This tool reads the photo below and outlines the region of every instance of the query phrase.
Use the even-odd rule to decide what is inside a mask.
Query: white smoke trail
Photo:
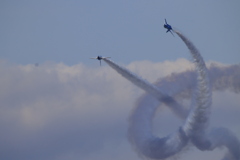
[[[215,128],[217,129],[212,129],[209,133],[205,134],[205,143],[210,144],[204,148],[199,143],[195,143],[199,149],[204,150],[213,150],[218,147],[225,146],[229,151],[224,158],[224,160],[239,160],[240,154],[240,143],[236,136],[232,132],[225,128]],[[171,75],[167,77],[159,79],[155,84],[160,90],[164,90],[168,89],[171,90],[172,96],[176,98],[185,99],[190,99],[193,91],[196,84],[196,74],[193,70]],[[211,65],[209,69],[208,68],[213,91],[219,91],[228,90],[235,93],[240,93],[240,65],[233,65],[225,67],[220,67],[215,65]],[[138,100],[138,105],[145,103],[146,106],[153,105],[150,103],[146,103],[145,97],[150,95],[145,95]],[[206,139],[208,140],[206,143]]]
[[[193,99],[197,101],[192,105],[194,106],[187,119],[185,123],[181,129],[176,133],[168,137],[160,138],[155,137],[151,134],[151,130],[147,126],[152,126],[148,124],[150,123],[156,108],[153,104],[150,108],[147,104],[140,107],[131,116],[130,121],[131,123],[129,129],[130,136],[130,140],[134,146],[138,149],[146,156],[151,158],[160,159],[166,158],[173,155],[181,150],[186,144],[188,136],[195,136],[203,142],[202,138],[203,132],[206,127],[208,121],[209,107],[211,104],[211,98],[209,90],[209,81],[207,75],[207,70],[204,62],[201,56],[193,44],[183,36],[180,33],[176,32],[182,39],[188,47],[193,57],[198,73],[198,87],[196,91],[195,97]],[[160,100],[164,99],[166,96],[161,93],[156,87],[145,81],[140,80],[140,78],[135,78],[137,77],[121,67],[113,63],[109,60],[105,59],[105,63],[106,62],[119,73],[132,82],[142,88],[154,95],[159,95],[156,97]],[[140,119],[137,117],[141,117],[145,114],[145,119],[146,129],[148,134],[141,132],[138,131],[139,121],[133,119]],[[144,133],[145,136],[141,135]]]
[[[153,159],[164,159],[172,156],[180,152],[187,143],[189,138],[191,138],[191,140],[196,147],[202,150],[211,150],[222,145],[226,146],[229,150],[228,154],[223,158],[226,160],[239,160],[240,148],[240,144],[237,138],[229,131],[223,128],[213,129],[210,133],[206,134],[206,130],[208,125],[211,101],[211,93],[208,74],[204,61],[194,45],[185,37],[178,32],[176,32],[185,43],[189,49],[193,57],[197,72],[197,79],[193,77],[196,75],[193,71],[188,73],[191,74],[189,81],[181,82],[185,85],[178,86],[172,94],[180,95],[181,94],[185,96],[188,95],[183,93],[197,86],[192,98],[192,109],[183,126],[175,133],[162,138],[159,138],[153,135],[151,126],[152,119],[156,110],[159,105],[159,101],[163,102],[173,110],[178,116],[182,118],[186,117],[186,113],[182,106],[175,101],[168,92],[167,89],[171,88],[165,87],[168,81],[161,80],[160,89],[130,72],[126,69],[109,60],[105,59],[103,60],[119,73],[136,85],[157,98],[157,100],[148,95],[144,96],[138,101],[137,106],[130,117],[129,139],[136,151],[143,157]],[[215,89],[221,89],[225,87],[220,81],[216,80],[215,83]],[[221,135],[215,136],[215,135],[218,131]],[[179,78],[176,78],[176,82],[178,82]]]
[[[212,91],[223,91],[228,90],[235,93],[240,93],[240,65],[234,65],[222,67],[223,66],[218,66],[215,64],[211,64],[208,70],[212,88]],[[172,74],[169,76],[159,79],[155,84],[155,86],[157,86],[159,90],[171,90],[172,96],[177,97],[181,99],[187,99],[191,98],[192,94],[192,91],[196,85],[196,75],[195,71],[184,71],[186,72]]]
[[[127,79],[135,85],[139,87],[145,91],[149,93],[160,101],[164,103],[169,106],[170,109],[177,115],[182,118],[186,117],[187,115],[187,111],[178,103],[171,97],[165,92],[162,91],[158,89],[158,88],[147,81],[138,76],[125,68],[119,65],[108,59],[103,59],[107,64],[115,70],[121,75]]]
[[[184,35],[177,31],[174,32],[181,38],[188,48],[193,58],[194,63],[195,63],[197,74],[197,86],[196,91],[193,95],[192,102],[192,109],[183,127],[183,129],[186,133],[188,137],[189,136],[193,137],[192,140],[195,145],[199,148],[205,147],[210,147],[210,143],[206,140],[205,139],[205,131],[209,122],[209,117],[211,102],[211,98],[210,85],[208,73],[205,63],[198,50],[197,49],[190,40],[187,39]]]
[[[178,152],[186,145],[187,139],[186,135],[185,135],[184,131],[189,134],[192,133],[195,128],[199,128],[200,124],[206,124],[206,122],[199,122],[195,119],[197,119],[199,115],[202,117],[206,114],[200,115],[203,111],[204,109],[209,108],[202,105],[195,110],[191,112],[190,117],[187,122],[184,126],[185,131],[181,129],[176,133],[172,135],[162,138],[158,138],[153,136],[151,132],[151,127],[150,123],[157,106],[153,104],[150,108],[148,105],[138,105],[142,107],[139,107],[136,109],[139,110],[133,113],[130,119],[130,125],[129,130],[130,136],[130,140],[137,150],[138,150],[146,156],[152,158],[162,159],[173,155]],[[143,80],[137,76],[120,66],[105,58],[105,62],[107,63],[114,69],[123,76],[139,87],[152,94],[160,100],[169,99],[169,97],[160,92],[157,88],[146,81]],[[198,94],[202,102],[206,96],[204,96],[206,89],[201,89],[206,86],[206,72],[205,72],[200,69],[200,74],[199,78],[200,84],[203,83],[201,87],[199,84],[199,93],[195,94],[198,96]],[[192,44],[192,51],[194,48],[193,56],[196,60],[197,67],[202,68],[206,68],[204,63],[201,57],[198,53],[194,46]],[[135,119],[140,119],[137,117],[143,117],[143,114],[145,118],[141,118],[141,121]],[[143,127],[145,132],[139,132],[139,127],[141,131]],[[166,101],[167,105],[171,104],[170,101]],[[181,106],[177,108],[182,108]],[[145,100],[148,101],[148,99]]]
[[[184,124],[182,128],[183,130],[180,129],[184,136],[185,137],[181,139],[187,139],[187,137],[194,137],[192,139],[193,143],[197,143],[197,145],[201,147],[210,146],[209,142],[205,138],[205,128],[207,127],[209,118],[209,110],[211,103],[211,97],[210,86],[205,63],[202,58],[195,46],[185,37],[178,32],[176,32],[188,47],[193,58],[196,66],[197,74],[197,87],[196,92],[193,97],[192,109]],[[157,159],[161,159],[166,158],[173,155],[178,152],[172,152],[172,148],[171,148],[166,144],[168,143],[160,142],[157,137],[142,137],[137,140],[139,133],[139,129],[132,129],[134,128],[143,127],[139,124],[143,124],[136,119],[138,119],[146,114],[148,110],[152,109],[152,112],[150,112],[148,119],[151,120],[154,112],[155,112],[156,105],[143,105],[140,103],[133,113],[130,118],[130,125],[129,129],[130,135],[130,140],[137,150],[141,151],[141,153],[150,158]],[[173,139],[170,143],[178,142],[180,139]],[[147,100],[143,100],[143,104]],[[169,137],[165,137],[166,141]],[[178,147],[178,151],[182,150]],[[139,141],[143,143],[138,144]],[[148,121],[147,125],[148,123],[152,121]]]
[[[173,155],[181,151],[183,147],[187,144],[188,140],[185,134],[181,128],[173,134],[162,138],[155,137],[152,133],[151,126],[152,119],[154,114],[159,104],[150,96],[146,98],[144,102],[139,104],[136,111],[134,111],[130,118],[129,136],[129,140],[130,140],[133,146],[138,153],[150,158],[157,159],[163,159]],[[132,73],[126,69],[118,65],[107,59],[104,59],[105,62],[114,69],[120,74],[131,82],[144,90],[148,92],[160,101],[166,103],[174,111],[180,116],[184,117],[186,115],[185,111],[182,106],[181,106],[173,99],[169,96],[163,93],[157,88],[153,85]]]
[[[190,127],[194,131],[191,136],[191,140],[196,147],[201,150],[212,150],[220,146],[224,146],[229,149],[229,153],[223,159],[240,160],[240,143],[238,139],[228,130],[224,128],[212,129],[210,133],[207,134],[206,131],[209,118],[209,110],[211,103],[211,97],[210,86],[206,67],[203,60],[197,50],[191,42],[184,36],[180,32],[175,31],[181,39],[182,39],[189,49],[194,59],[194,61],[197,65],[198,79],[198,87],[196,97],[193,97],[193,100],[195,100],[196,110],[191,112],[187,119],[186,123],[188,128],[183,127],[184,131],[186,128],[186,134]],[[192,120],[195,120],[198,125],[194,126]]]

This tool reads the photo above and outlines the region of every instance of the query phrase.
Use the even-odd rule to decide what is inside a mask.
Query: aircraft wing
[[[91,58],[89,59],[98,59],[95,57]]]
[[[171,30],[169,30],[174,37],[175,37]]]

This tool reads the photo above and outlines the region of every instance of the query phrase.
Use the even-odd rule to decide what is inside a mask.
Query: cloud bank
[[[128,118],[136,100],[143,92],[116,73],[106,65],[97,68],[93,68],[80,64],[70,66],[60,63],[49,63],[41,64],[37,67],[34,65],[22,65],[10,64],[1,60],[0,65],[0,72],[1,76],[0,83],[1,88],[0,95],[0,125],[1,129],[0,140],[0,159],[42,159],[46,160],[51,159],[59,160],[70,159],[130,159],[135,160],[139,159],[132,150],[131,146],[127,141],[127,136]],[[213,95],[212,125],[218,125],[228,128],[233,131],[236,135],[240,135],[240,130],[239,125],[240,120],[238,116],[240,112],[239,103],[239,95],[228,91],[237,89],[230,86],[228,90],[223,88],[221,92],[214,92]],[[192,63],[185,59],[180,59],[173,62],[168,61],[160,63],[155,63],[147,61],[138,62],[134,62],[128,65],[127,68],[153,83],[156,79],[176,74],[193,68]],[[176,128],[179,123],[169,111],[163,108],[161,112],[162,117],[157,117],[154,119],[164,118],[165,124],[158,125],[159,121],[154,120],[154,129],[157,134],[163,134]],[[222,152],[215,151],[209,155],[203,154],[193,149],[194,150],[180,159],[191,159],[191,155],[202,157],[216,158],[222,156]],[[182,96],[188,97],[187,90]],[[167,123],[172,125],[174,128],[168,127]],[[225,83],[223,79],[217,83]],[[239,80],[232,80],[239,84]],[[222,116],[226,117],[223,122]],[[223,64],[214,64],[224,66]]]

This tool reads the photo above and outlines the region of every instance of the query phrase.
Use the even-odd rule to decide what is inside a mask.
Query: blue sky
[[[81,63],[95,66],[95,63],[87,58],[98,55],[110,56],[122,63],[126,64],[135,61],[149,60],[155,62],[175,59],[187,56],[187,49],[178,38],[165,33],[165,29],[163,28],[164,18],[166,18],[170,24],[188,36],[200,50],[205,60],[210,61],[212,60],[230,64],[239,63],[240,55],[240,20],[237,15],[240,15],[240,3],[238,0],[224,1],[207,1],[209,0],[200,1],[182,0],[184,1],[170,0],[121,0],[116,1],[106,0],[101,1],[95,0],[66,1],[62,0],[58,1],[49,1],[45,0],[41,1],[18,1],[14,0],[10,1],[2,0],[0,7],[0,58],[18,64],[26,64],[43,63],[47,61],[60,62],[70,65]]]

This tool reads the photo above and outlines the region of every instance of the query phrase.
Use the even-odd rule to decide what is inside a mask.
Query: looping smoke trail
[[[199,149],[204,151],[205,150],[212,150],[222,145],[229,149],[229,153],[223,158],[226,159],[230,159],[239,160],[240,158],[240,144],[238,139],[228,130],[224,128],[212,129],[210,133],[206,133],[207,126],[209,117],[209,114],[208,114],[211,103],[211,97],[210,86],[206,67],[203,60],[197,50],[191,42],[184,36],[180,33],[176,31],[174,32],[182,39],[189,49],[193,57],[195,62],[198,62],[197,67],[197,71],[199,75],[198,77],[199,85],[197,91],[199,91],[198,96],[192,98],[197,101],[195,105],[201,110],[197,111],[197,115],[189,116],[188,117],[186,123],[190,118],[190,122],[195,116],[195,120],[197,120],[200,125],[197,125],[196,128],[193,128],[194,132],[191,138],[192,143]]]
[[[196,74],[193,70],[180,73],[176,74],[171,74],[173,75],[163,78],[159,79],[155,84],[160,90],[164,90],[168,89],[171,90],[172,96],[176,98],[183,99],[190,99],[192,94],[192,90],[194,90],[195,83],[196,79]],[[225,67],[220,67],[215,65],[211,65],[209,69],[208,68],[213,91],[219,91],[228,90],[235,93],[240,93],[240,83],[239,79],[240,73],[240,65],[233,65]],[[240,143],[236,136],[232,132],[225,128],[216,128],[211,130],[207,133],[206,138],[211,145],[204,148],[198,145],[196,146],[202,150],[213,150],[218,147],[225,146],[229,151],[224,158],[224,160],[240,160]],[[143,96],[140,100],[145,98]]]
[[[145,105],[137,108],[136,114],[133,114],[130,119],[132,125],[129,130],[130,133],[134,135],[129,138],[136,147],[146,156],[151,158],[160,159],[166,158],[175,154],[181,150],[187,143],[188,137],[199,134],[199,132],[202,132],[208,120],[208,116],[204,116],[208,113],[205,111],[209,108],[211,96],[209,96],[209,83],[206,75],[207,73],[205,64],[202,58],[193,44],[184,37],[182,38],[189,48],[195,61],[196,66],[198,73],[198,88],[196,93],[194,99],[196,99],[196,104],[192,104],[195,106],[190,113],[185,123],[182,128],[180,127],[179,131],[173,134],[163,138],[154,137],[149,129],[148,126],[150,125],[146,125],[146,130],[150,131],[148,134],[144,133],[144,137],[141,132],[137,131],[138,129],[136,122],[135,117],[142,117],[144,114],[150,117],[145,116],[145,123],[149,124],[157,107],[152,106],[150,107]],[[169,105],[174,101],[175,102],[172,98],[167,95],[162,94],[156,87],[145,81],[139,80],[141,78],[132,78],[137,77],[123,68],[116,65],[109,60],[105,59],[105,63],[106,62],[119,73],[130,80],[130,81],[153,94],[153,95],[157,95],[158,99],[164,101]],[[141,138],[135,138],[139,136]],[[199,138],[203,137],[197,136]],[[171,102],[168,100],[171,99]]]
[[[183,99],[190,99],[195,86],[196,74],[193,70],[171,75],[167,77],[159,79],[155,84],[160,90],[164,90],[168,89],[171,90],[172,96],[176,98]],[[240,83],[239,79],[240,73],[240,65],[235,65],[224,67],[219,67],[212,65],[209,69],[209,73],[212,84],[213,91],[219,91],[228,90],[235,93],[240,93]],[[228,149],[229,153],[227,153],[223,160],[239,160],[240,152],[240,143],[236,136],[232,132],[225,128],[216,128],[211,130],[206,136],[211,144],[210,148],[203,148],[200,150],[213,150],[218,147],[224,146]],[[148,94],[140,97],[137,103],[138,108],[140,105],[151,106],[154,104],[152,104],[155,99],[150,99]],[[141,117],[138,118],[142,121]],[[131,129],[131,122],[130,127]]]
[[[155,101],[148,101],[154,98],[147,97],[145,103],[140,103],[136,111],[135,110],[130,118],[129,139],[135,148],[138,153],[150,158],[157,159],[163,159],[173,155],[181,151],[184,146],[186,146],[188,139],[181,127],[180,129],[173,134],[167,136],[162,138],[157,137],[152,134],[151,127],[151,121],[156,110],[158,106],[158,103],[152,103]],[[177,114],[181,117],[186,117],[186,112],[180,104],[179,104],[172,98],[168,95],[161,92],[158,88],[146,81],[122,67],[107,59],[104,59],[105,62],[114,69],[120,74],[131,82],[144,90],[152,95],[160,101],[166,104]]]
[[[211,150],[222,145],[228,148],[229,151],[224,158],[226,160],[239,160],[240,154],[240,144],[237,138],[229,130],[222,128],[214,129],[207,133],[206,130],[208,126],[209,116],[209,110],[211,103],[211,90],[209,82],[209,76],[204,62],[200,54],[191,42],[181,34],[176,32],[185,43],[189,49],[193,57],[196,67],[197,75],[195,72],[188,72],[183,74],[190,75],[189,81],[181,82],[185,85],[178,86],[171,95],[168,92],[168,83],[167,78],[162,80],[154,86],[122,67],[107,59],[104,59],[105,62],[123,76],[134,84],[141,88],[155,97],[155,99],[149,95],[146,95],[140,98],[135,109],[130,117],[129,134],[129,139],[136,151],[140,155],[146,158],[155,159],[164,159],[175,155],[183,149],[187,144],[189,138],[196,147],[202,150]],[[156,110],[159,106],[159,101],[164,103],[174,111],[176,115],[183,119],[187,118],[183,126],[178,129],[175,133],[162,138],[157,137],[152,134],[152,119]],[[190,92],[189,91],[196,87],[194,94],[193,92],[191,111],[187,117],[186,110],[171,96],[181,96],[185,98],[189,98]],[[224,89],[228,88],[231,89],[230,85],[226,85],[225,80],[230,76],[225,73],[222,75],[224,82],[218,80],[217,76],[210,76],[213,84],[214,81],[213,89]],[[230,80],[229,84],[238,85],[240,89],[239,81]],[[176,82],[178,82],[178,77],[185,77],[181,75],[174,75],[176,77]],[[232,88],[235,92],[239,92],[239,89]],[[236,70],[239,72],[239,66],[235,66]],[[211,71],[215,69],[215,71],[219,69],[212,67]],[[217,136],[215,136],[216,133],[221,133]],[[236,78],[240,74],[236,74]]]
[[[186,140],[190,137],[195,145],[195,142],[199,148],[207,146],[209,148],[210,144],[205,138],[205,129],[208,124],[209,114],[209,110],[211,103],[211,96],[210,87],[207,70],[204,62],[201,56],[195,46],[186,38],[178,32],[177,33],[180,37],[185,43],[189,49],[193,57],[197,72],[197,88],[195,93],[193,97],[192,109],[186,120],[184,125],[178,130],[179,135],[182,135],[181,140]],[[155,113],[156,107],[155,105],[146,104],[142,106],[141,102],[130,117],[129,138],[131,142],[137,151],[142,153],[145,156],[154,159],[161,159],[166,158],[175,154],[180,151],[184,146],[173,151],[167,143],[163,142],[163,140],[172,140],[169,142],[172,144],[179,141],[179,139],[170,139],[171,136],[166,137],[159,140],[159,138],[151,136],[151,131],[148,127],[149,134],[148,132],[148,137],[145,133],[145,136],[138,136],[142,134],[138,130],[138,127],[144,128],[142,124],[148,124],[149,127],[153,117],[153,113]],[[141,119],[147,121],[144,123],[140,121],[134,119],[140,119],[137,117],[145,117]],[[149,112],[150,109],[153,112]],[[147,114],[150,117],[146,117]]]

